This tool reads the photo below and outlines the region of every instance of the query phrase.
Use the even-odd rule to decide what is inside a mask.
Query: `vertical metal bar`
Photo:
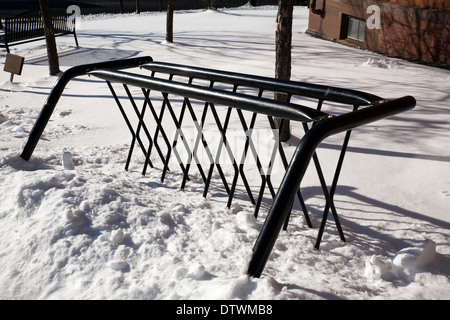
[[[302,209],[307,225],[311,228],[313,227],[302,195],[300,189],[297,189],[296,192],[297,197],[302,208]],[[278,138],[278,140],[279,154],[283,164],[284,167],[286,171],[288,167],[288,162],[281,143]],[[272,130],[275,130],[276,128],[274,121],[272,117],[268,116],[268,119]],[[288,222],[290,217],[291,211],[289,211],[287,218],[284,225],[284,230],[288,229],[287,228]],[[275,196],[274,191],[270,179],[269,181],[270,185],[273,199]],[[281,124],[279,128],[282,128]]]
[[[248,148],[249,138],[247,134],[246,135],[247,131],[248,130],[244,129],[246,136],[246,142],[244,148],[244,153],[243,153],[241,158],[241,162],[239,166],[239,173],[238,173],[241,177],[250,200],[252,204],[255,204],[255,202],[250,188],[244,171],[243,168],[243,164],[245,160],[246,156],[246,151]],[[241,121],[241,125],[245,123],[245,118],[243,117],[242,110],[238,109],[236,109],[236,110]],[[232,92],[237,92],[238,86],[237,84],[234,84]],[[251,124],[251,128],[253,128],[254,123],[255,118],[256,120],[256,115],[254,114],[255,115],[251,118],[253,119],[253,124]],[[262,92],[260,89],[260,94],[261,96]]]
[[[309,130],[302,139],[298,145],[287,170],[281,183],[271,208],[267,216],[257,240],[253,249],[253,254],[248,269],[248,274],[259,278],[269,257],[279,233],[289,213],[297,191],[303,178],[315,149],[322,139],[324,134],[323,128],[313,128],[316,130]]]
[[[204,174],[203,167],[202,167],[197,155],[198,143],[199,145],[200,140],[203,136],[202,131],[202,127],[199,123],[197,119],[197,117],[190,101],[188,98],[185,98],[187,107],[188,110],[191,115],[192,120],[193,118],[195,129],[196,127],[197,135],[195,139],[194,146],[192,150],[192,156],[196,162],[200,173],[204,182],[205,184],[206,182],[206,175]]]
[[[170,148],[170,144],[169,139],[168,139],[162,124],[162,118],[164,113],[165,107],[165,102],[163,102],[160,112],[160,113],[159,117],[150,99],[149,93],[149,89],[147,92],[144,88],[141,88],[142,91],[144,95],[145,101],[146,101],[148,105],[152,115],[156,123],[155,133],[154,134],[153,138],[153,142],[162,162],[167,163],[166,158],[163,154],[157,142],[157,138],[160,132],[163,138],[164,142],[165,142],[167,147]],[[149,152],[150,154],[151,150],[149,147]]]
[[[245,187],[250,200],[252,204],[256,204],[252,193],[246,177],[244,171],[244,164],[247,154],[249,146],[252,145],[249,129],[252,130],[256,121],[257,113],[253,113],[250,123],[250,129],[247,125],[243,114],[241,109],[236,109],[243,128],[246,134],[246,140],[244,148],[239,166],[239,171],[241,175]],[[256,160],[259,173],[261,169],[261,165],[259,159],[259,157],[256,153]]]
[[[147,158],[147,152],[145,147],[142,141],[138,135],[136,135],[123,107],[112,85],[109,81],[106,81],[106,82],[121,113],[133,137],[135,137],[139,144],[143,153]],[[152,165],[151,161],[149,165]]]
[[[182,131],[181,126],[184,114],[185,107],[184,103],[182,108],[178,120],[172,107],[167,93],[162,93],[162,95],[174,123],[177,129],[174,139],[172,143],[172,147],[171,149],[174,153],[177,158],[180,167],[186,180],[190,180],[187,172],[187,168],[185,166],[176,149],[177,142],[179,136],[187,151],[190,153],[189,147],[186,143],[184,135]],[[169,154],[166,158],[166,163],[164,166],[163,174],[168,166],[168,162],[170,158]],[[182,184],[182,189],[184,188],[184,184]]]
[[[334,220],[340,236],[341,240],[346,241],[334,203],[334,197],[337,186],[338,181],[342,167],[345,155],[348,145],[351,133],[351,130],[348,130],[345,135],[344,141],[341,150],[339,158],[330,190],[330,197],[331,203],[326,205],[316,241],[315,246],[316,249],[319,249],[325,226],[329,210],[331,206],[331,208]],[[353,110],[354,111],[358,110],[359,105],[354,105]]]
[[[161,177],[160,182],[164,182],[167,171],[170,171],[169,167],[169,163],[172,150],[172,148],[171,144],[166,142],[167,146],[168,149],[165,157],[165,161],[163,163],[163,168]],[[162,121],[163,114],[166,107],[166,104],[169,111],[169,112],[173,112],[170,105],[167,105],[166,100],[167,100],[164,96],[163,98],[163,102],[162,102],[160,114],[159,121]],[[152,71],[151,76],[151,77],[155,77],[155,71]],[[173,76],[171,74],[169,78],[171,80]],[[157,131],[155,131],[155,138],[157,135]],[[181,167],[183,172],[185,167]],[[157,126],[156,130],[158,130],[159,127]],[[149,100],[149,95],[148,98]]]
[[[207,150],[210,163],[208,174],[206,178],[204,190],[203,195],[203,197],[206,197],[207,193],[208,193],[209,187],[211,181],[212,175],[214,168],[214,160],[210,151],[207,143],[202,133],[202,142],[205,149]],[[203,110],[201,120],[201,126],[203,130],[208,109],[208,103],[206,102],[203,108]]]
[[[151,148],[152,148],[153,143],[153,139],[152,139],[149,131],[148,131],[147,127],[144,122],[143,115],[139,113],[139,111],[130,91],[127,85],[123,83],[123,86],[131,103],[134,110],[141,126],[143,129],[149,141],[149,145],[148,149],[145,153],[146,157],[146,162],[150,163]],[[144,166],[142,173],[144,176],[146,173],[146,166]]]
[[[125,170],[128,171],[135,143],[136,139],[136,136],[139,136],[140,131],[141,127],[141,122],[138,122],[138,125],[136,129],[135,136],[133,136],[130,145],[129,153],[126,161]],[[141,112],[142,116],[144,116],[147,102],[145,99]],[[149,89],[148,91],[150,91]]]
[[[202,195],[206,196],[207,192],[208,191],[211,179],[214,168],[214,166],[216,167],[218,171],[226,192],[228,196],[230,193],[230,189],[228,185],[228,183],[223,172],[221,165],[219,162],[212,159],[212,164],[209,169],[207,180],[205,184],[204,194]],[[208,109],[210,108],[213,113],[213,117],[214,115],[213,109],[214,111],[215,109],[214,105],[208,102],[205,102],[203,115],[204,114],[205,117]],[[214,80],[210,80],[210,88],[214,88]]]
[[[228,141],[226,137],[226,131],[228,127],[229,121],[231,115],[232,109],[233,108],[229,107],[227,113],[224,124],[223,129],[223,137],[225,146],[228,153],[231,161],[232,161],[234,170],[234,175],[227,204],[228,209],[229,208],[231,207],[231,203],[234,196],[234,194],[236,187],[239,174],[239,170],[234,156],[229,146]]]
[[[219,117],[213,103],[210,103],[211,108],[217,127],[221,134],[221,138],[218,149],[216,155],[216,163],[220,161],[220,156],[222,149],[222,145],[224,145],[227,152],[231,161],[232,161],[235,173],[233,179],[231,187],[229,191],[229,195],[227,205],[228,209],[231,205],[231,202],[233,197],[237,179],[238,173],[239,175],[239,170],[234,157],[233,153],[232,153],[227,141],[226,132],[228,125],[232,109],[231,107],[228,107],[223,126],[222,125]]]
[[[218,171],[226,192],[228,196],[231,193],[230,188],[227,181],[221,165],[219,160],[217,162],[218,158],[216,153],[216,158],[214,159],[215,165]],[[214,104],[212,103],[207,103],[212,112],[212,113],[217,125],[217,122],[218,120],[220,124],[220,122],[217,117],[217,115]],[[220,143],[218,151],[221,147],[221,145]],[[219,130],[220,132],[220,128],[218,125]]]

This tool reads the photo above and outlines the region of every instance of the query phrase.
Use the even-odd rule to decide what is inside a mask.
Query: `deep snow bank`
[[[129,173],[124,170],[130,137],[103,83],[83,78],[70,83],[30,162],[23,161],[18,155],[55,79],[46,75],[48,67],[35,61],[27,65],[22,76],[11,85],[6,74],[0,77],[0,298],[7,299],[294,299],[427,299],[450,298],[450,259],[448,206],[449,200],[448,151],[448,72],[402,62],[394,63],[376,55],[310,38],[298,30],[293,50],[294,78],[313,82],[353,87],[384,96],[414,95],[420,103],[413,112],[361,129],[352,138],[336,200],[348,242],[338,240],[332,221],[328,224],[320,251],[312,249],[324,204],[315,174],[306,177],[303,189],[315,228],[307,229],[301,213],[294,212],[287,231],[281,233],[261,279],[251,279],[245,273],[250,252],[263,222],[264,212],[256,221],[252,216],[253,208],[245,199],[235,202],[230,210],[225,208],[226,198],[220,189],[211,188],[213,194],[203,199],[200,178],[194,175],[184,191],[179,190],[180,179],[174,172],[161,184],[159,168],[141,176],[142,160],[136,157]],[[60,40],[60,47],[73,53],[66,56],[65,66],[77,64],[82,57],[99,47],[102,60],[109,54],[151,54],[155,59],[267,75],[273,68],[273,34],[276,9],[267,7],[260,10],[225,10],[221,12],[184,12],[177,15],[176,45],[163,44],[165,16],[156,14],[92,17],[83,22],[78,39],[90,50],[78,52]],[[336,153],[333,139],[320,148],[320,157],[332,159]],[[16,47],[16,53],[42,55],[42,47],[31,45]],[[297,26],[306,26],[307,12],[299,10],[296,18]],[[73,165],[63,166],[64,152],[71,152]],[[301,127],[293,126],[293,145],[301,133]],[[325,161],[323,166],[333,168],[333,161]],[[149,36],[148,25],[155,26]]]

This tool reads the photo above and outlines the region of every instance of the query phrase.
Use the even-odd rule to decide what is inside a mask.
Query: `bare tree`
[[[51,12],[50,9],[48,0],[39,0],[40,6],[43,22],[47,47],[47,53],[49,65],[49,72],[51,76],[58,74],[60,71],[59,66],[59,62],[56,44]]]
[[[174,5],[174,0],[168,0],[167,16],[166,25],[166,41],[170,42],[171,44],[173,41],[173,25]]]
[[[216,10],[220,4],[222,0],[203,0],[203,2],[206,8],[208,9],[212,9]]]
[[[278,0],[278,10],[276,28],[276,50],[275,73],[275,77],[281,79],[290,80],[291,74],[291,54],[292,32],[292,28],[293,10],[294,0]],[[283,141],[287,141],[290,137],[290,125],[289,120],[283,120],[279,118],[274,118],[275,124],[278,129],[283,121],[283,126],[281,129],[280,140]],[[287,94],[275,93],[275,100],[287,101]]]
[[[136,13],[139,14],[140,14],[140,1],[138,0],[136,0]]]

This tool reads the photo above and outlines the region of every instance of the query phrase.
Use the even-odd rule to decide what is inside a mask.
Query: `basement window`
[[[362,42],[364,42],[365,26],[365,22],[366,21],[351,17],[348,17],[348,23],[347,36],[348,38]]]

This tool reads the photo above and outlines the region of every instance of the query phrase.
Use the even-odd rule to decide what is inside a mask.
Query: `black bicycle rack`
[[[299,201],[308,226],[313,227],[299,186],[312,158],[326,202],[315,246],[319,247],[330,209],[340,237],[345,242],[345,238],[333,200],[352,129],[414,108],[416,100],[410,96],[389,100],[359,91],[277,79],[153,61],[151,57],[139,58],[84,65],[71,68],[63,74],[52,90],[32,130],[21,155],[22,159],[29,160],[66,85],[72,78],[82,75],[88,75],[105,80],[112,95],[131,133],[132,137],[125,169],[128,170],[135,146],[142,151],[144,158],[143,174],[158,161],[162,164],[161,181],[165,179],[167,172],[175,171],[173,164],[178,165],[182,175],[181,189],[190,180],[194,163],[204,185],[203,196],[207,196],[215,171],[228,196],[227,206],[230,207],[240,178],[250,201],[256,206],[253,214],[257,217],[266,188],[269,188],[273,201],[253,250],[253,255],[247,272],[251,276],[260,277],[281,229],[286,228],[295,199]],[[320,143],[328,137],[340,133],[345,133],[331,186],[327,185],[316,151]],[[305,134],[298,144],[289,164],[274,122],[274,117],[302,123]],[[268,128],[273,134],[273,144],[268,161],[263,165],[253,134],[257,127]],[[231,144],[229,125],[231,120],[238,120],[245,141],[238,152]],[[253,161],[253,169],[260,173],[261,183],[255,197],[246,177],[249,156]],[[276,191],[271,178],[275,157],[279,157],[285,172],[284,177]],[[234,172],[230,175],[224,171],[220,158],[225,153]],[[208,139],[205,133],[207,127],[213,128],[220,140]],[[193,138],[189,141],[186,131],[186,125],[194,131]],[[327,113],[323,111],[325,105],[341,112]],[[139,73],[119,70],[140,67]],[[274,96],[285,95],[284,101],[275,100]],[[200,159],[200,155],[206,155],[206,164]]]

